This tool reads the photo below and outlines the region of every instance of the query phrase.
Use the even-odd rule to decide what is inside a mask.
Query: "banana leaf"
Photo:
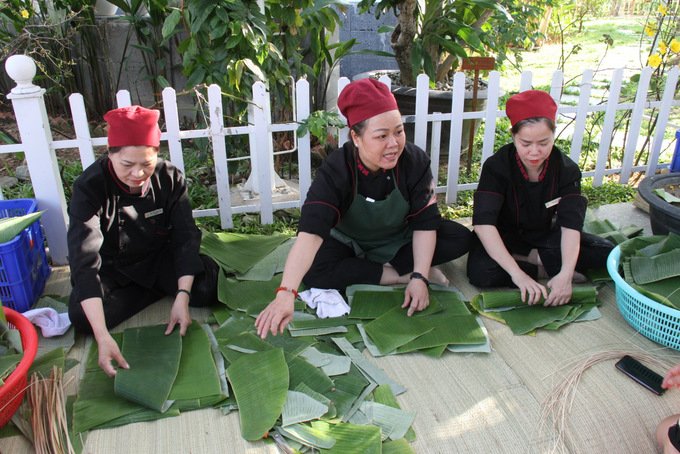
[[[0,244],[10,242],[25,229],[35,222],[41,215],[44,211],[43,209],[42,211],[31,213],[25,215],[12,217],[0,218]]]
[[[175,415],[174,411],[170,410],[163,414],[147,409],[140,405],[116,395],[114,391],[114,378],[107,375],[104,371],[97,367],[86,371],[81,381],[78,396],[74,406],[73,432],[76,434],[96,428],[113,426],[125,416],[130,415],[128,419],[135,419],[136,413],[147,415],[144,411],[155,414],[155,419],[165,416]]]
[[[276,431],[285,437],[291,439],[298,441],[304,445],[314,447],[318,449],[324,448],[329,449],[333,447],[335,443],[335,439],[328,434],[331,426],[325,426],[321,428],[315,428],[310,425],[304,424],[295,424],[284,428],[279,426],[275,427]]]
[[[350,318],[346,316],[339,316],[341,317],[321,318],[317,318],[315,317],[311,319],[301,320],[293,320],[291,323],[291,327],[295,329],[315,328],[320,327],[338,326],[355,325],[362,322],[359,320]]]
[[[501,291],[485,292],[481,293],[480,308],[484,311],[499,311],[528,306],[527,302],[521,300],[521,292],[518,290]],[[595,287],[591,286],[572,287],[572,296],[569,303],[595,303],[597,296],[597,291]],[[542,305],[546,300],[541,296],[538,302],[533,306]]]
[[[290,327],[288,329],[290,336],[297,337],[312,337],[330,334],[343,333],[349,332],[346,326],[329,326],[327,327],[311,328],[297,329]]]
[[[439,290],[430,289],[429,294],[436,298],[442,307],[442,313],[436,315],[472,315],[464,302],[455,291]]]
[[[341,422],[350,422],[359,411],[360,408],[364,401],[371,395],[373,391],[378,385],[374,382],[370,382],[362,392],[359,396],[357,396],[349,410],[341,415]],[[360,418],[362,424],[368,422],[367,418],[363,417],[364,418]]]
[[[213,357],[210,340],[206,332],[195,320],[187,327],[187,331],[182,340],[182,344],[180,364],[176,378],[172,386],[168,399],[174,401],[173,408],[183,411],[211,406],[224,398],[216,365]]]
[[[274,274],[282,272],[288,255],[295,241],[295,238],[290,238],[280,245],[256,264],[249,270],[245,273],[236,273],[235,277],[240,280],[268,281],[272,279]]]
[[[331,449],[320,449],[320,453],[333,454],[380,454],[382,447],[381,432],[379,427],[375,426],[370,426],[358,425],[347,423],[341,423],[331,427],[329,435],[337,440],[335,444]],[[316,427],[319,422],[316,422],[311,426]]]
[[[0,384],[3,384],[4,382],[15,369],[23,357],[23,353],[15,353],[13,354],[7,354],[0,356]]]
[[[419,351],[425,354],[434,358],[438,358],[441,357],[444,352],[448,347],[447,345],[441,345],[439,346],[433,347],[420,349]]]
[[[226,278],[218,281],[218,300],[226,305],[233,310],[237,310],[251,314],[257,314],[263,310],[275,297],[275,290],[280,286],[282,275],[277,275],[270,281],[265,282],[251,281],[239,281],[234,279]]]
[[[200,252],[211,257],[226,270],[234,270],[242,274],[245,273],[290,237],[283,235],[254,235],[224,232],[218,233],[203,232]]]
[[[417,317],[409,317],[404,309],[400,307],[396,307],[364,326],[365,331],[383,354],[388,353],[396,348],[401,346],[424,334],[433,330],[434,328],[424,321]],[[357,296],[355,295],[355,303]]]
[[[415,418],[415,413],[406,411],[386,405],[375,402],[365,401],[361,405],[360,409],[367,418],[370,424],[380,427],[384,436],[393,440],[404,438]]]
[[[239,335],[244,332],[256,332],[256,329],[254,325],[254,321],[252,318],[241,313],[235,313],[235,314],[222,323],[213,333],[218,340],[228,340]]]
[[[275,348],[270,344],[261,339],[251,332],[244,332],[228,340],[217,339],[219,350],[227,360],[232,364],[244,356],[247,356],[255,352],[261,352],[273,349]]]
[[[381,385],[376,388],[373,392],[373,401],[377,403],[390,406],[397,409],[401,409],[401,408],[396,399],[389,386],[385,385]],[[417,438],[415,432],[411,427],[404,436],[405,439],[409,441],[413,441]]]
[[[385,354],[383,354],[377,346],[373,342],[366,332],[362,323],[358,325],[356,325],[360,332],[365,346],[368,350],[374,357],[378,357],[392,355],[397,353],[397,350],[395,349]]]
[[[206,325],[201,325],[209,339],[210,343],[211,351],[217,371],[221,392],[224,397],[229,397],[229,389],[226,377],[226,373],[224,357],[219,350],[218,344],[213,332],[209,325],[205,324]]]
[[[680,198],[677,197],[661,188],[656,188],[658,189],[653,189],[652,192],[661,198],[666,202],[674,204],[680,204]]]
[[[403,353],[421,349],[453,344],[483,344],[488,340],[481,328],[475,316],[464,316],[429,317],[421,319],[432,326],[433,330],[397,348],[397,353]]]
[[[633,238],[619,245],[621,252],[620,260],[623,262],[625,258],[635,254],[638,251],[642,251],[648,246],[659,243],[667,239],[668,235],[654,235],[652,236],[646,236]]]
[[[239,414],[241,425],[241,431],[243,438],[249,441],[259,440],[266,435],[276,422],[283,409],[289,385],[289,373],[282,349],[272,349],[242,357],[233,363],[227,370],[228,379],[231,384],[239,409]]]
[[[382,454],[415,454],[415,452],[406,439],[399,439],[397,440],[388,440],[383,442],[382,449]]]
[[[573,308],[571,305],[565,305],[553,307],[535,306],[520,308],[514,310],[502,312],[502,317],[515,335],[527,334],[533,330],[547,325],[557,320],[561,320],[565,318]]]
[[[376,292],[372,291],[358,291],[354,293],[349,318],[370,319],[374,319],[378,318],[394,308],[400,308],[404,302],[404,291],[403,290],[383,291]],[[418,313],[418,315],[430,315],[441,311],[442,307],[436,297],[430,295],[430,304],[426,309]],[[406,313],[406,308],[402,310]]]
[[[680,310],[680,276],[649,283],[642,286],[633,286],[639,291],[654,300],[660,303],[676,309]]]
[[[289,374],[289,383],[290,389],[296,389],[302,383],[318,393],[325,395],[334,387],[333,381],[320,369],[316,367],[303,358],[286,353],[284,357],[288,366]]]
[[[329,407],[310,396],[304,393],[295,391],[288,390],[285,402],[283,406],[281,417],[283,427],[320,418],[329,411]]]
[[[392,380],[386,373],[369,361],[355,348],[345,339],[341,338],[333,338],[333,342],[348,356],[349,356],[353,363],[361,372],[365,377],[379,385],[386,384],[390,385],[391,388],[394,395],[398,395],[406,391],[406,389]],[[338,379],[341,377],[336,377],[336,386]]]
[[[182,348],[182,338],[178,330],[174,330],[171,334],[165,335],[166,325],[161,325],[125,329],[123,335],[121,353],[131,367],[127,369],[119,368],[116,374],[114,388],[117,395],[162,413],[168,409],[172,403],[168,401],[169,395],[174,382],[178,374]]]
[[[290,337],[291,336],[281,335],[274,336],[268,335],[264,341],[276,348],[281,348],[286,352],[293,355],[298,355],[305,351],[317,342],[316,341],[307,339]]]
[[[673,277],[680,276],[680,248],[669,252],[661,253],[650,258],[634,256],[630,258],[631,271],[636,284],[641,285]]]
[[[312,347],[301,353],[300,356],[305,358],[305,359],[316,367],[321,369],[326,375],[331,376],[340,375],[348,372],[351,365],[351,361],[349,357],[323,353]]]

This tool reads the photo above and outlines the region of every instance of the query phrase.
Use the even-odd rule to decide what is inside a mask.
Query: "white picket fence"
[[[299,175],[299,199],[275,203],[272,193],[274,176],[272,133],[297,130],[298,122],[272,123],[269,95],[264,84],[257,82],[253,87],[247,126],[225,127],[220,87],[213,85],[208,88],[209,127],[203,129],[181,130],[175,90],[167,87],[163,92],[163,111],[166,127],[160,138],[168,144],[171,161],[183,171],[184,167],[181,140],[195,138],[208,138],[211,143],[217,183],[218,209],[194,210],[194,217],[219,215],[223,229],[232,227],[232,214],[247,212],[259,212],[263,223],[273,223],[273,212],[278,209],[301,206],[311,182],[310,136],[298,138],[296,147]],[[584,172],[584,177],[593,176],[595,186],[602,184],[605,175],[620,174],[620,183],[626,183],[633,171],[654,172],[659,166],[658,161],[671,107],[680,105],[680,100],[673,99],[678,79],[678,66],[669,71],[662,101],[648,101],[646,96],[653,70],[649,67],[642,70],[637,97],[633,103],[621,103],[619,99],[623,80],[623,69],[613,70],[607,103],[591,105],[592,70],[585,70],[580,85],[579,103],[575,106],[560,105],[558,114],[574,119],[570,156],[578,163],[588,114],[605,111],[604,126],[595,170]],[[55,151],[67,148],[78,148],[84,168],[95,161],[93,146],[106,145],[106,138],[91,138],[83,97],[73,93],[69,98],[76,138],[71,140],[53,140],[43,97],[45,91],[31,83],[36,70],[27,76],[7,67],[8,73],[18,83],[10,94],[22,144],[0,145],[0,153],[25,152],[39,209],[46,211],[42,219],[53,262],[61,265],[67,262],[66,232],[68,220],[62,183],[60,179]],[[445,193],[447,203],[453,202],[459,190],[475,189],[477,183],[459,183],[461,136],[463,120],[482,119],[485,124],[482,161],[489,157],[500,144],[494,143],[497,119],[506,115],[497,108],[500,89],[500,74],[493,71],[488,78],[486,110],[464,113],[465,75],[459,72],[454,79],[451,114],[428,114],[429,79],[424,75],[419,76],[417,83],[416,111],[414,117],[405,117],[405,121],[415,123],[414,143],[426,150],[428,123],[432,124],[431,153],[434,175],[438,173],[440,133],[443,121],[450,121],[450,139],[446,185],[436,187],[437,193]],[[260,197],[248,205],[233,205],[230,194],[229,162],[235,159],[249,159],[255,187]],[[632,110],[622,168],[607,168],[607,155],[612,139],[616,113],[623,110]],[[652,143],[652,153],[646,166],[632,166],[643,119],[644,109],[659,108],[659,116]],[[250,152],[248,157],[227,159],[225,136],[248,135]],[[309,116],[309,86],[306,80],[296,82],[295,119],[301,121]],[[556,101],[560,98],[563,86],[563,74],[558,71],[553,74],[551,94]],[[130,93],[122,91],[117,94],[117,103],[120,108],[131,104]],[[520,92],[531,88],[532,73],[523,72]],[[345,77],[338,81],[338,94],[350,82]],[[341,144],[347,136],[347,129],[340,131]],[[26,57],[19,63],[29,65],[33,62]],[[389,85],[389,78],[385,76],[380,80]]]

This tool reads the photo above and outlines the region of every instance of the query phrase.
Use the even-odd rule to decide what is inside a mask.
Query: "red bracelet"
[[[285,287],[280,287],[276,289],[275,293],[277,293],[280,291],[287,291],[293,293],[294,297],[297,299],[299,296],[298,292],[294,289]]]

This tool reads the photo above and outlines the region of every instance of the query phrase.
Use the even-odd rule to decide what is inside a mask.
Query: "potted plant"
[[[515,52],[524,47],[524,42],[535,42],[537,25],[532,25],[532,18],[540,18],[541,8],[524,3],[518,4],[513,0],[361,0],[359,6],[362,14],[373,8],[376,19],[391,11],[398,17],[397,25],[393,27],[381,27],[380,32],[391,32],[390,42],[399,70],[398,78],[392,77],[394,90],[402,113],[410,114],[415,101],[403,99],[402,96],[415,98],[415,91],[398,87],[415,87],[418,74],[425,73],[430,78],[432,90],[430,96],[431,111],[448,112],[451,104],[451,75],[469,55],[488,55],[493,53],[496,59],[496,66],[502,65],[509,52]],[[478,110],[485,109],[485,86],[481,85],[479,97],[482,101],[476,105]]]
[[[652,231],[655,235],[666,235],[670,232],[680,234],[680,203],[676,201],[680,195],[680,173],[667,173],[647,176],[641,182],[639,186],[640,195],[649,205],[650,222]]]

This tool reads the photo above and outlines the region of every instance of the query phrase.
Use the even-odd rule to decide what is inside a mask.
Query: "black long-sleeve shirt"
[[[69,262],[74,289],[77,289],[79,300],[104,296],[99,276],[102,272],[124,285],[130,281],[151,288],[156,281],[159,261],[165,259],[164,248],[171,248],[176,277],[199,274],[204,268],[199,257],[201,235],[193,219],[184,178],[180,171],[171,163],[159,158],[153,174],[144,185],[140,194],[132,194],[127,186],[116,177],[108,156],[104,156],[87,168],[74,183],[73,194],[68,211],[70,219],[68,234]]]
[[[374,174],[365,167],[348,142],[327,156],[322,165],[317,171],[301,211],[299,231],[318,235],[325,239],[329,238],[331,230],[348,210],[354,198],[356,178],[358,178],[358,194],[377,200],[383,200],[394,190],[395,186],[392,174],[396,179],[398,188],[410,206],[407,220],[412,230],[436,230],[439,226],[441,217],[437,207],[434,181],[430,168],[430,160],[426,153],[408,141],[393,171],[383,169]]]
[[[478,187],[474,195],[474,204],[473,225],[495,225],[502,237],[506,232],[530,240],[540,237],[553,228],[553,217],[555,226],[563,227],[581,231],[584,222],[587,200],[582,196],[580,187],[581,173],[576,163],[554,146],[546,162],[538,182],[531,182],[526,171],[517,153],[515,145],[511,143],[502,147],[492,156],[487,159],[483,166]]]

